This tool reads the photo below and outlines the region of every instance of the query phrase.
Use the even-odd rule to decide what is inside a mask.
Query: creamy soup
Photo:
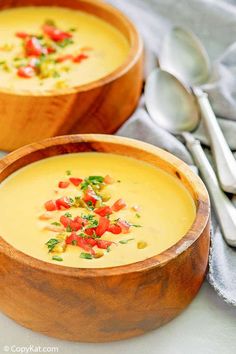
[[[109,74],[123,64],[129,52],[129,44],[124,35],[111,25],[99,18],[84,12],[57,7],[19,7],[0,11],[0,88],[16,90],[42,91],[59,89],[81,85],[97,80]]]
[[[11,245],[25,253],[44,261],[68,266],[88,268],[96,268],[122,265],[140,261],[158,254],[171,246],[181,239],[191,226],[194,220],[196,213],[195,205],[190,194],[178,179],[153,166],[135,159],[118,155],[101,153],[77,153],[43,159],[31,164],[15,172],[0,185],[0,233]]]

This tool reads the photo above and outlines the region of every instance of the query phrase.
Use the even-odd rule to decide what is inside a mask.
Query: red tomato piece
[[[73,244],[73,240],[74,242],[75,240],[77,245],[78,243],[79,236],[75,234],[77,233],[73,232],[72,231],[71,235],[66,238],[66,244]]]
[[[67,181],[61,181],[58,183],[58,187],[64,189],[68,187],[70,183]]]
[[[85,238],[85,242],[91,246],[92,247],[96,246],[97,242],[94,238]]]
[[[117,225],[121,227],[122,233],[128,233],[130,228],[130,225],[127,221],[123,220],[119,220],[117,223]]]
[[[98,237],[100,237],[108,230],[110,222],[107,218],[101,216],[99,220],[99,225],[95,228],[95,232]]]
[[[70,181],[73,185],[78,186],[79,186],[79,185],[83,180],[79,178],[76,178],[73,177],[69,178]]]
[[[16,32],[15,36],[16,34],[16,37],[23,39],[28,38],[26,37],[30,37],[28,36],[30,35],[25,32]]]
[[[87,189],[85,193],[83,198],[84,202],[89,203],[87,202],[91,202],[94,205],[99,198],[98,197],[95,192],[91,189]]]
[[[56,49],[52,47],[48,47],[46,48],[47,54],[51,54],[56,52]]]
[[[71,59],[74,57],[72,55],[68,54],[69,55],[65,55],[57,58],[56,61],[58,63],[60,63]]]
[[[57,207],[59,210],[64,209],[69,209],[71,205],[70,201],[67,197],[64,197],[57,199],[56,202]]]
[[[49,38],[56,42],[63,41],[65,39],[73,37],[71,33],[62,31],[56,28],[55,26],[49,25],[47,25],[47,24],[43,26],[43,32],[48,35]]]
[[[89,56],[86,54],[82,53],[78,55],[73,58],[73,62],[78,63],[79,63],[88,58]]]
[[[73,231],[77,231],[81,229],[82,228],[82,224],[79,222],[78,222],[71,220],[69,227],[70,226],[72,230]]]
[[[92,248],[86,241],[87,240],[81,237],[79,237],[77,242],[79,247],[80,247],[86,251],[87,252],[92,253],[90,254],[95,254],[95,252]]]
[[[112,243],[111,241],[103,240],[97,240],[96,244],[98,248],[103,249],[107,249]]]
[[[125,208],[127,206],[124,200],[122,199],[118,199],[112,206],[112,210],[116,212],[120,210]]]
[[[85,235],[92,236],[93,236],[95,231],[95,228],[94,227],[89,229],[84,230],[84,232],[87,234]]]
[[[17,73],[18,76],[22,78],[30,78],[34,76],[35,76],[35,72],[33,68],[32,67],[28,65],[29,66],[23,66],[18,68]]]
[[[44,205],[44,206],[47,211],[53,211],[57,210],[57,206],[55,201],[51,200],[47,201]]]
[[[63,215],[60,217],[60,221],[62,225],[66,228],[66,227],[70,226],[71,220],[71,219]]]
[[[26,55],[29,56],[37,56],[37,57],[43,54],[44,50],[39,41],[36,37],[31,37],[25,41],[25,47]]]
[[[81,224],[81,227],[87,225],[88,221],[87,220],[82,218],[78,216],[77,215],[74,219],[74,221]]]
[[[108,231],[114,234],[120,234],[122,231],[121,227],[119,225],[115,224],[111,224],[108,229]]]
[[[99,215],[104,217],[105,216],[112,214],[112,211],[110,207],[108,206],[103,206],[105,207],[101,207],[95,210],[94,212]]]

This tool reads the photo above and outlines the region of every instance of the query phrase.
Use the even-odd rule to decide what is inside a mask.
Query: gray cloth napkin
[[[233,4],[233,0],[224,1],[196,0],[110,0],[111,3],[127,13],[136,25],[144,38],[146,52],[145,69],[145,77],[156,66],[158,54],[163,36],[172,25],[180,25],[188,27],[198,35],[204,44],[212,61],[212,72],[210,80],[203,88],[207,92],[222,129],[232,150],[236,150],[236,41],[236,8]],[[227,246],[223,238],[215,217],[212,212],[212,224],[211,247],[209,265],[208,281],[226,302],[236,306],[236,250]],[[193,164],[192,158],[184,145],[175,137],[153,123],[145,110],[144,100],[142,96],[139,106],[134,114],[119,130],[118,135],[139,139],[160,147],[172,153],[191,165]],[[195,133],[196,137],[200,139],[203,144],[209,145],[202,123]]]

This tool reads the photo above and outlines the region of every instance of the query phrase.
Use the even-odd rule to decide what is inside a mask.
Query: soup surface
[[[146,259],[163,251],[179,241],[192,225],[196,214],[195,205],[190,194],[183,186],[178,179],[153,166],[135,159],[118,155],[92,152],[70,154],[47,158],[29,165],[12,174],[0,186],[0,233],[4,239],[16,248],[27,254],[47,262],[76,267],[97,268],[123,265]]]
[[[99,18],[84,12],[58,7],[19,7],[0,11],[0,88],[6,88],[12,90],[40,91],[60,89],[85,84],[101,78],[109,74],[123,64],[129,52],[129,44],[124,35],[111,25]]]

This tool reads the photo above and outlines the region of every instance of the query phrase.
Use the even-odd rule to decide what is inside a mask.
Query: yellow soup
[[[97,80],[109,74],[123,64],[129,52],[129,44],[124,35],[111,25],[99,18],[84,12],[57,7],[21,7],[0,11],[0,88],[5,88],[15,90],[39,91],[52,90],[81,85]]]
[[[181,239],[191,226],[194,220],[196,213],[195,205],[190,194],[177,178],[149,164],[131,158],[118,155],[92,152],[93,153],[77,153],[47,158],[29,165],[12,174],[0,186],[0,234],[12,245],[23,252],[41,260],[67,266],[87,268],[98,268],[122,265],[140,261],[158,254],[171,246]]]

